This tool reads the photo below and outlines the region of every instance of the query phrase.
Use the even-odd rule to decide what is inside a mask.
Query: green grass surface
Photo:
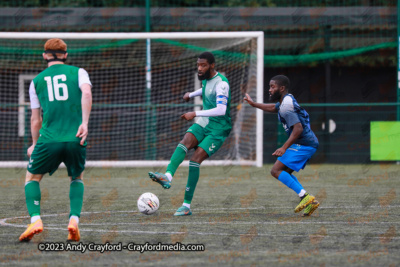
[[[0,265],[29,266],[133,266],[225,266],[230,265],[261,266],[396,266],[400,261],[400,239],[399,235],[400,217],[399,204],[400,173],[398,165],[310,165],[297,176],[307,191],[317,197],[322,206],[311,217],[305,218],[293,211],[299,200],[296,194],[269,175],[270,165],[259,168],[237,167],[202,167],[192,206],[193,216],[174,218],[173,213],[182,203],[189,168],[179,168],[169,191],[147,178],[147,171],[163,171],[158,169],[131,168],[115,169],[87,168],[85,175],[85,194],[80,226],[82,243],[120,243],[161,243],[205,244],[204,252],[116,252],[74,252],[68,251],[42,252],[37,249],[40,242],[66,242],[69,205],[69,181],[65,169],[60,169],[50,178],[47,174],[41,182],[44,231],[29,243],[19,243],[18,238],[29,222],[27,215],[24,192],[25,169],[0,169],[0,188],[1,192],[0,211]],[[160,198],[160,209],[156,214],[148,216],[137,213],[136,203],[138,196],[145,192],[152,192]]]

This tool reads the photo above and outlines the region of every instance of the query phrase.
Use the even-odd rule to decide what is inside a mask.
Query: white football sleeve
[[[217,84],[216,89],[216,101],[217,107],[209,110],[206,110],[196,111],[196,116],[199,117],[214,117],[221,116],[225,115],[227,107],[227,104],[229,96],[229,86],[227,82],[223,81],[222,81]]]
[[[218,83],[216,87],[216,93],[217,97],[220,96],[225,96],[227,100],[229,97],[229,90],[230,90],[228,82],[222,81]]]
[[[41,108],[39,107],[41,107],[40,103],[38,99],[33,81],[30,83],[29,92],[30,99],[31,105],[31,109]]]
[[[217,107],[212,109],[206,110],[196,111],[196,117],[214,117],[221,116],[225,115],[227,106],[223,104],[217,104]]]
[[[78,72],[79,85],[80,89],[82,85],[85,84],[90,84],[88,85],[92,86],[91,82],[89,78],[89,76],[87,72],[87,71],[82,68],[80,68]]]
[[[195,91],[190,93],[189,96],[191,98],[198,96],[201,96],[202,94],[202,88],[199,89]]]

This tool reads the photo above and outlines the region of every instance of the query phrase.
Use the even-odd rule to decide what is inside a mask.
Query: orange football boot
[[[37,221],[31,224],[30,223],[24,233],[23,232],[19,238],[19,240],[22,242],[28,242],[32,239],[35,234],[38,234],[42,232],[43,230],[43,224],[41,219],[38,219]]]
[[[69,232],[67,241],[74,241],[78,242],[80,239],[80,234],[78,226],[78,224],[75,219],[71,219],[68,226],[68,230]]]

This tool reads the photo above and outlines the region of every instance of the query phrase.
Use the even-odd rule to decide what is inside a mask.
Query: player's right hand
[[[28,157],[30,158],[34,149],[35,145],[33,144],[28,148],[27,153]]]
[[[244,100],[246,101],[251,105],[254,103],[251,97],[246,93],[246,97],[245,95]]]
[[[184,94],[186,95],[183,96],[183,98],[187,103],[190,99],[189,94],[191,93],[188,92]]]
[[[282,147],[280,148],[279,148],[271,155],[279,157],[283,156],[283,155],[286,151],[286,149]]]
[[[84,145],[84,143],[87,137],[88,133],[88,128],[87,124],[83,123],[79,126],[76,136],[77,137],[78,137],[82,138],[80,142],[80,145]]]

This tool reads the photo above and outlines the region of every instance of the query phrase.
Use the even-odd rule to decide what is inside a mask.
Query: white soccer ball
[[[152,193],[148,192],[147,193],[143,193],[138,199],[137,203],[138,209],[141,213],[148,215],[152,214],[159,209],[159,200],[157,196]]]

